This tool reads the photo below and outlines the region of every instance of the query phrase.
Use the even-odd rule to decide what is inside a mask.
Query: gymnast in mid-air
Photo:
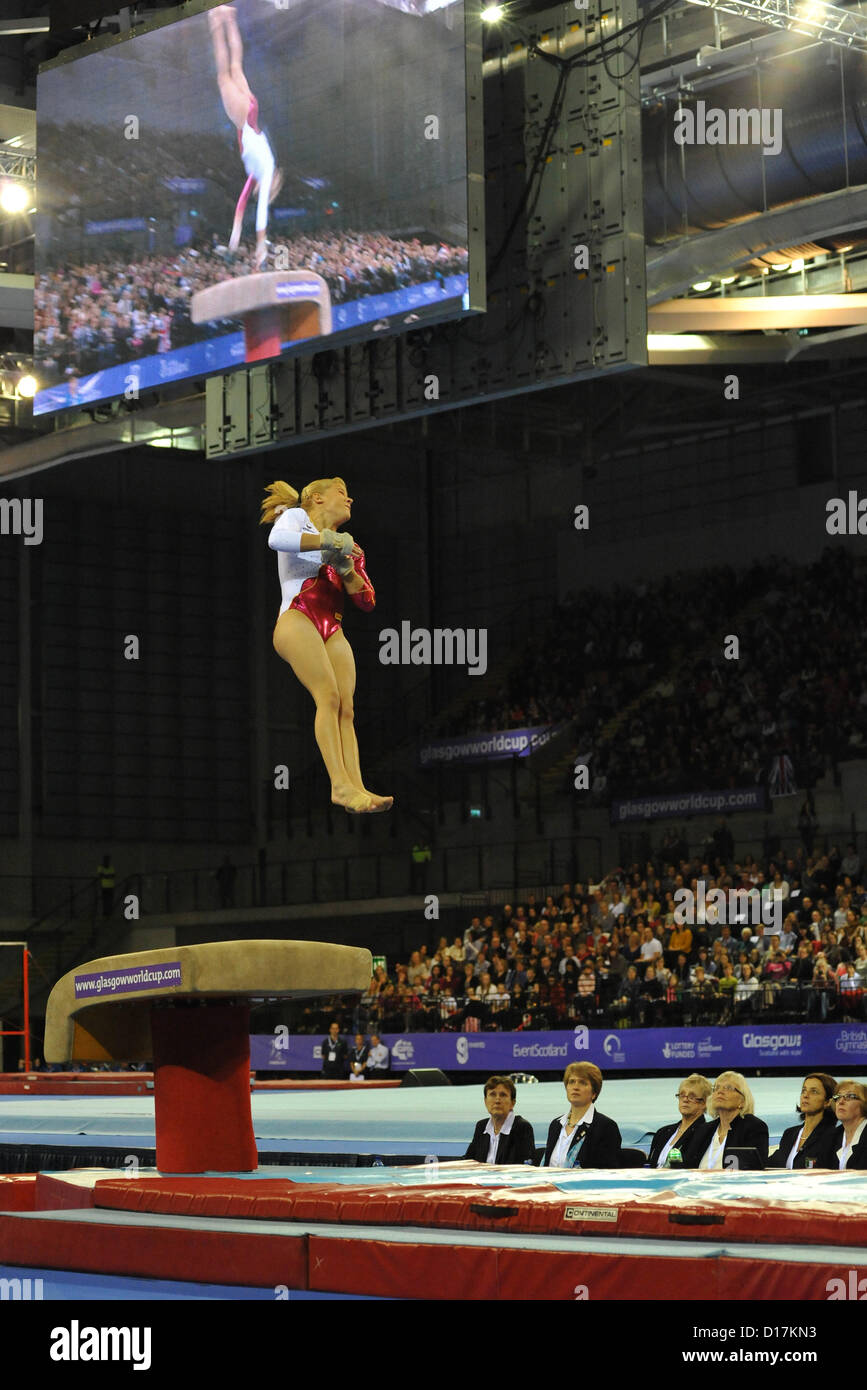
[[[289,665],[316,703],[314,733],[331,782],[331,801],[351,813],[373,813],[390,810],[394,798],[371,793],[363,784],[354,722],[355,660],[342,628],[344,599],[347,593],[355,605],[368,613],[375,607],[375,592],[365,569],[364,553],[350,535],[336,530],[350,520],[352,501],[341,477],[311,481],[299,493],[282,480],[268,486],[262,506],[261,524],[271,524],[269,547],[277,552],[282,601],[273,638],[275,650]]]
[[[266,237],[269,205],[276,197],[282,183],[282,175],[276,164],[267,135],[258,128],[258,103],[247,82],[243,67],[243,46],[236,13],[232,4],[218,6],[207,13],[216,66],[217,79],[224,110],[238,132],[239,149],[247,178],[237,203],[228,248],[234,253],[239,247],[244,214],[251,190],[258,190],[256,217],[256,247],[253,265],[260,270],[267,256]]]

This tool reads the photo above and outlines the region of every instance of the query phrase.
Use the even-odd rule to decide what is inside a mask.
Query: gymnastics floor
[[[254,1131],[260,1151],[292,1153],[459,1157],[465,1152],[477,1120],[485,1115],[482,1086],[402,1087],[369,1091],[361,1084],[341,1091],[254,1092],[251,1099]],[[0,1096],[0,1145],[40,1143],[46,1147],[154,1148],[153,1096]],[[598,1108],[618,1122],[625,1147],[647,1147],[651,1133],[679,1116],[674,1096],[680,1077],[676,1075],[660,1079],[605,1081]],[[751,1081],[757,1112],[768,1124],[773,1144],[795,1120],[801,1078],[761,1078]],[[560,1081],[518,1086],[516,1110],[534,1126],[537,1144],[544,1144],[550,1120],[565,1110],[564,1087]]]
[[[131,1150],[154,1147],[153,1096],[0,1096],[0,1149],[21,1144],[58,1148],[65,1167],[0,1180],[0,1279],[38,1279],[43,1300],[125,1301],[355,1299],[787,1301],[825,1300],[838,1284],[867,1292],[867,1175],[809,1173],[676,1173],[638,1168],[584,1172],[521,1167],[494,1169],[460,1159],[483,1109],[481,1085],[431,1088],[253,1093],[252,1108],[257,1145],[271,1160],[252,1174],[162,1175],[150,1166],[124,1164]],[[644,1081],[607,1080],[599,1108],[618,1121],[625,1146],[646,1148],[651,1132],[676,1117],[677,1077]],[[750,1083],[773,1142],[793,1122],[801,1078],[760,1078]],[[562,1082],[519,1085],[517,1107],[543,1143],[550,1120],[565,1108]],[[68,1166],[93,1146],[118,1156],[108,1167]],[[319,1155],[370,1165],[377,1155],[391,1155],[399,1166],[330,1166]]]

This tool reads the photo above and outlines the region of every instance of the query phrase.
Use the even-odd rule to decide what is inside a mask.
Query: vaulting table
[[[332,307],[328,283],[319,275],[307,269],[256,273],[222,281],[196,292],[191,298],[190,313],[192,322],[197,325],[231,319],[240,320],[244,329],[246,362],[253,362],[280,356],[282,343],[327,335],[332,332]]]
[[[252,1000],[305,1000],[321,996],[359,994],[367,988],[372,974],[372,956],[367,949],[310,941],[253,940],[209,943],[104,957],[81,965],[64,975],[52,989],[47,1006],[44,1052],[46,1062],[153,1061],[157,1168],[169,1173],[254,1171],[258,1163],[250,1104],[250,1008]]]

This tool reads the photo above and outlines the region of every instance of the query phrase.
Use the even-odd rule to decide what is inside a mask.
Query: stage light
[[[703,292],[711,289],[713,283],[709,280],[706,280],[697,282],[692,285],[692,289],[697,292]]]
[[[35,377],[28,373],[19,378],[17,388],[19,396],[26,398],[32,398],[38,389],[38,383]]]
[[[792,261],[788,269],[788,273],[792,274],[797,273],[803,270],[805,266],[805,261],[802,259],[797,259]]]
[[[0,190],[0,206],[5,211],[12,214],[23,212],[31,201],[32,193],[23,183],[5,182]]]
[[[504,10],[502,6],[496,5],[490,5],[483,10],[481,14],[482,22],[493,23],[499,22],[504,16]]]
[[[721,285],[727,285],[735,282],[737,277],[733,275],[731,276],[721,277],[720,281]]]

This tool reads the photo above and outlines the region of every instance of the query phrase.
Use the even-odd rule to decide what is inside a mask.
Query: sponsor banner
[[[225,371],[244,364],[245,351],[243,331],[213,338],[164,353],[107,367],[83,378],[75,378],[41,390],[34,399],[34,414],[92,404],[124,395],[132,377],[140,394],[171,379]],[[380,319],[388,327],[404,326],[405,318],[389,325],[386,321],[435,300],[437,304],[466,295],[468,283],[467,275],[445,276],[443,282],[409,287],[384,295],[370,296],[336,307],[332,314],[332,333],[362,328]],[[111,222],[86,224],[87,232],[143,229],[147,224],[141,219],[122,219]],[[283,350],[298,350],[298,341],[282,344]]]
[[[621,1070],[719,1071],[729,1069],[803,1065],[828,1068],[867,1057],[867,1025],[850,1024],[769,1025],[666,1029],[589,1030],[582,1025],[570,1031],[503,1033],[384,1034],[381,1039],[390,1050],[393,1073],[413,1067],[435,1067],[447,1071],[465,1070],[494,1072],[527,1071],[561,1072],[571,1060],[595,1061],[607,1076]],[[320,1071],[322,1036],[254,1035],[251,1039],[251,1065],[255,1070]]]
[[[712,790],[709,791],[655,794],[624,800],[614,800],[611,805],[611,823],[615,824],[631,821],[686,815],[709,814],[726,814],[738,811],[761,811],[766,809],[766,790],[763,785],[745,788]]]
[[[85,234],[99,234],[123,231],[144,231],[148,225],[144,218],[123,218],[100,221],[89,221],[85,223]]]
[[[537,726],[526,728],[455,736],[446,739],[432,740],[420,749],[419,760],[423,767],[439,762],[468,762],[501,760],[515,756],[526,757],[545,745],[559,730],[560,726]]]
[[[152,966],[129,967],[116,970],[74,975],[74,992],[76,998],[89,997],[99,998],[126,993],[180,986],[182,982],[181,961]]]

